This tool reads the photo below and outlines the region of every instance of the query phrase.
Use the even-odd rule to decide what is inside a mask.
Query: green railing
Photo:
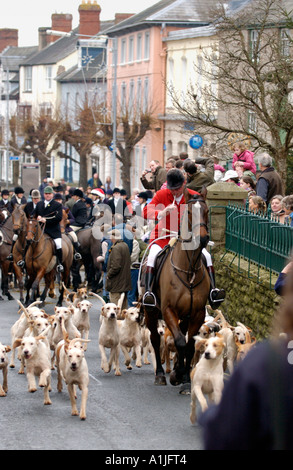
[[[248,262],[248,274],[257,272],[258,281],[260,279],[259,272],[261,267],[267,270],[271,273],[278,274],[283,268],[292,252],[293,246],[293,228],[288,225],[281,224],[272,218],[270,214],[266,215],[256,214],[242,207],[230,205],[226,206],[226,234],[225,247],[226,251],[235,254],[233,261],[238,255],[239,265],[242,258]],[[226,256],[224,254],[222,259]]]

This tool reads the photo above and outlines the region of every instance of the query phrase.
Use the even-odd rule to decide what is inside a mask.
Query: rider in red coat
[[[157,223],[151,233],[150,240],[150,247],[147,262],[145,285],[145,293],[142,300],[143,305],[151,307],[156,305],[156,299],[152,289],[152,285],[154,277],[155,265],[156,258],[158,254],[169,242],[171,238],[178,233],[180,225],[180,206],[185,203],[184,194],[183,194],[186,182],[182,171],[175,169],[171,169],[167,174],[167,188],[157,191],[151,202],[143,208],[143,218],[155,220]],[[202,251],[206,258],[208,271],[210,276],[211,282],[210,301],[212,308],[217,308],[226,296],[223,290],[216,289],[214,273],[211,257],[207,250],[203,249]],[[188,189],[191,194],[199,194],[198,192]]]

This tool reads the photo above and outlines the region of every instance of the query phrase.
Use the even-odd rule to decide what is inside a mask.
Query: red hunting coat
[[[169,234],[169,232],[164,231],[165,228],[172,231],[178,232],[180,225],[180,218],[182,215],[182,208],[180,212],[180,208],[185,202],[184,194],[179,204],[175,202],[175,204],[177,207],[177,211],[174,211],[171,217],[169,213],[159,221],[158,220],[158,213],[166,207],[173,203],[174,199],[173,195],[169,189],[162,189],[157,191],[151,202],[144,207],[143,212],[143,218],[158,221],[155,227],[151,233],[150,239],[150,243],[159,237],[167,235],[165,238],[161,239],[156,242],[162,248],[167,245],[174,234]],[[198,195],[199,193],[188,188],[188,192],[192,195]],[[174,213],[176,212],[176,216]]]

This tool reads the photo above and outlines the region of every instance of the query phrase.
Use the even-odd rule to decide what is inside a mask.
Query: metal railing
[[[224,260],[226,253],[234,253],[233,262],[238,255],[238,262],[240,267],[240,259],[246,260],[248,268],[248,277],[257,277],[260,282],[260,272],[261,268],[269,271],[270,275],[279,273],[283,268],[292,252],[293,246],[293,227],[286,224],[282,224],[273,218],[270,213],[264,215],[260,213],[256,214],[243,207],[228,205],[226,209],[225,253],[220,260]]]

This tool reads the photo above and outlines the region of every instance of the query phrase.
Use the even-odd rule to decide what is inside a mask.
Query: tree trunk
[[[80,173],[79,184],[84,190],[85,191],[87,187],[88,176],[87,171],[87,163],[88,155],[85,153],[84,155],[81,151],[80,156]]]
[[[47,175],[47,164],[48,164],[47,160],[43,159],[41,159],[39,160],[40,164],[40,177],[42,182],[43,180]]]
[[[131,195],[130,179],[131,165],[131,157],[130,159],[131,152],[126,150],[123,152],[124,154],[121,169],[121,173],[122,185],[126,192],[128,197],[132,196]]]

